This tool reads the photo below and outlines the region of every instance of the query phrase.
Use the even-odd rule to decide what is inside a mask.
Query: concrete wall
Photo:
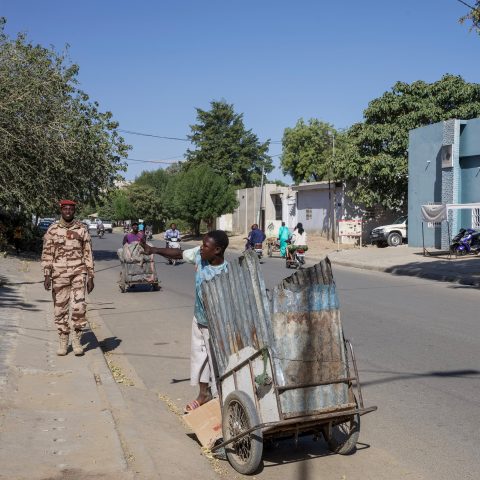
[[[308,190],[302,191],[300,189],[297,193],[297,222],[301,222],[305,230],[309,233],[315,232],[324,235],[326,235],[328,231],[328,219],[329,205],[330,203],[328,190],[323,189],[321,190]],[[310,219],[307,220],[307,209],[311,210],[312,214]]]
[[[261,187],[253,187],[255,188],[240,189],[236,191],[236,194],[239,205],[232,215],[232,232],[241,235],[246,235],[250,230],[251,225],[258,222],[258,217],[260,205],[261,191]],[[274,184],[265,184],[264,188],[262,201],[261,216],[259,223],[260,227],[264,228],[268,223],[276,218],[275,212],[274,195],[280,195],[282,199],[282,212],[285,210],[284,205],[290,191],[288,187],[280,187]]]
[[[480,201],[480,118],[466,121],[454,119],[410,131],[409,148],[409,180],[408,203],[409,224],[408,233],[410,246],[422,246],[420,206],[424,203],[471,203]],[[441,228],[431,229],[424,225],[425,239],[425,246],[446,249],[450,242],[449,234],[454,235],[459,228],[471,226],[471,209],[449,212],[450,233],[448,231],[446,222],[442,222]],[[442,149],[451,145],[451,166],[442,165]]]
[[[421,205],[435,202],[442,203],[442,172],[441,157],[443,142],[443,122],[412,130],[409,134],[408,169],[409,180],[408,191],[408,245],[416,247],[422,246],[422,232]],[[424,224],[425,246],[440,248],[441,240],[441,232],[437,229],[429,229]]]

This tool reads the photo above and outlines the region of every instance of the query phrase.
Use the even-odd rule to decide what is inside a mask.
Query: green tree
[[[310,119],[306,124],[303,119],[299,119],[294,128],[285,128],[282,141],[283,151],[281,158],[281,165],[284,174],[290,174],[295,183],[324,180],[328,178],[330,171],[330,162],[333,154],[335,142],[335,137],[338,137],[338,133],[331,124],[315,119]]]
[[[273,170],[271,158],[267,155],[269,140],[263,143],[259,142],[258,137],[250,130],[246,130],[243,121],[243,114],[235,113],[234,106],[223,101],[211,101],[211,110],[207,111],[197,108],[197,124],[190,126],[192,133],[188,137],[195,146],[195,150],[187,150],[185,167],[189,168],[193,166],[208,166],[216,173],[226,178],[229,184],[238,187],[251,187],[260,185],[261,180],[262,168],[268,173]]]
[[[461,1],[463,3],[469,8],[469,12],[465,15],[460,18],[459,21],[461,23],[470,23],[470,31],[475,30],[480,36],[480,0],[475,0],[474,5],[471,5],[465,2]]]
[[[0,188],[0,203],[8,210],[20,209],[24,212],[40,215],[53,212],[60,197],[72,198],[83,203],[92,203],[113,186],[114,182],[119,176],[118,172],[125,169],[125,164],[122,160],[127,154],[129,148],[117,131],[118,124],[114,121],[110,112],[100,112],[98,103],[90,101],[88,95],[79,89],[77,80],[78,66],[69,62],[65,53],[59,54],[55,50],[30,43],[22,33],[12,40],[4,33],[4,19],[0,25],[0,184],[9,188]]]
[[[151,186],[147,185],[142,185],[135,182],[127,188],[127,193],[128,199],[132,207],[132,216],[129,218],[136,219],[140,218],[149,223],[154,222],[163,222],[164,218],[164,212],[162,208],[162,200],[158,197],[157,197],[155,189]]]
[[[171,210],[175,212],[175,216],[185,221],[189,224],[196,235],[200,235],[200,225],[201,221],[211,224],[214,219],[219,216],[226,213],[231,213],[238,205],[233,187],[228,184],[225,178],[215,173],[211,168],[207,167],[197,166],[180,173],[173,179],[169,185],[169,192],[170,206]]]
[[[397,82],[392,89],[370,103],[364,113],[364,121],[353,125],[343,137],[346,146],[336,156],[332,167],[336,178],[348,181],[349,193],[355,201],[370,206],[380,204],[389,209],[405,209],[408,189],[408,142],[409,130],[452,118],[469,119],[480,116],[480,84],[466,83],[462,77],[446,74],[438,81],[431,83],[417,81],[412,84]]]

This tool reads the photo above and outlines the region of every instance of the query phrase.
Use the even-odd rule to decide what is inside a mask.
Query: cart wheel
[[[272,257],[273,253],[273,249],[272,245],[268,245],[267,253],[269,257]]]
[[[154,283],[153,285],[152,283],[152,290],[155,291],[159,291],[161,287],[160,286],[158,283]]]
[[[360,428],[360,414],[355,414],[346,421],[344,423],[338,424],[332,427],[331,436],[327,441],[329,449],[333,452],[343,455],[349,455],[355,448],[359,438]]]
[[[172,265],[175,266],[176,266],[177,260],[175,259],[173,260],[172,261]]]
[[[243,391],[235,390],[228,395],[224,403],[222,410],[222,423],[223,437],[224,441],[236,436],[256,425],[260,423],[257,411],[251,399]],[[263,446],[263,436],[262,431],[258,429],[244,436],[225,447],[228,460],[234,469],[238,472],[245,475],[252,474],[257,470],[262,460]]]

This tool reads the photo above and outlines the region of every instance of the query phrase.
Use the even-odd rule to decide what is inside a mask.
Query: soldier
[[[82,328],[87,324],[85,316],[86,310],[85,290],[89,293],[94,289],[94,265],[92,252],[91,239],[87,229],[82,223],[74,220],[75,210],[75,202],[68,200],[60,200],[61,219],[50,226],[45,235],[41,260],[44,273],[44,286],[47,291],[52,287],[52,293],[54,304],[54,320],[58,330],[60,343],[56,354],[62,356],[67,354],[68,348],[70,328],[69,321],[69,312],[71,306],[71,319],[73,324],[74,332],[72,339],[72,346],[75,355],[83,355],[84,351],[81,342],[81,336]]]

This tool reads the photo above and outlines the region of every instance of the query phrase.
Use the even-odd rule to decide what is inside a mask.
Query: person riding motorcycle
[[[265,241],[266,236],[263,231],[259,229],[258,224],[253,224],[247,238],[246,237],[247,243],[246,241],[245,249],[253,249],[255,248],[255,244],[261,244]]]
[[[301,250],[308,251],[307,240],[307,235],[303,227],[303,223],[298,223],[292,235],[290,243],[287,248],[287,259],[291,261],[293,258],[293,252],[298,249],[303,249]]]
[[[105,228],[103,223],[101,219],[97,219],[96,224],[97,234],[98,236],[102,235],[103,236],[105,232]]]
[[[171,239],[176,239],[177,242],[179,242],[181,237],[180,233],[175,223],[170,224],[170,229],[167,230],[164,235],[164,238],[166,242],[166,248],[169,248],[169,243]]]

